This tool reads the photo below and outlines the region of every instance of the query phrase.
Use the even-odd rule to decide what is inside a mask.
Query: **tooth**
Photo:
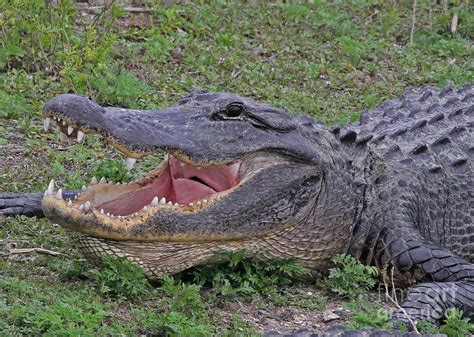
[[[66,127],[66,121],[64,119],[62,123],[64,127],[65,125]]]
[[[95,185],[99,182],[97,182],[97,178],[94,176],[91,180],[90,186],[91,185]]]
[[[65,133],[61,132],[60,131],[59,136],[61,142],[66,142],[67,140],[67,135]]]
[[[83,207],[84,212],[88,212],[90,209],[91,205],[89,201],[86,201],[85,205],[84,203],[84,209]]]
[[[69,135],[70,135],[74,132],[74,128],[70,126],[68,126],[67,133]]]
[[[107,184],[107,181],[105,177],[102,177],[99,182],[99,184]]]
[[[118,215],[118,218],[121,219],[123,217],[120,215]]]
[[[142,211],[146,212],[148,208],[146,207],[148,206],[144,206],[142,210]]]
[[[169,205],[173,205],[173,202],[172,201],[168,201],[167,205],[168,204]]]
[[[131,168],[132,170],[134,165],[136,161],[136,159],[135,158],[131,158],[129,157],[125,159],[125,163],[128,171],[129,170],[130,172]]]
[[[56,199],[61,200],[63,199],[62,194],[62,189],[60,188],[57,193],[56,195]]]
[[[78,207],[79,208],[77,209],[82,211],[84,209],[84,205],[82,204]]]
[[[45,192],[45,196],[51,195],[54,194],[54,179],[51,179],[51,180],[46,191]]]
[[[50,125],[51,119],[48,117],[46,117],[43,122],[45,132],[46,131],[48,131]]]
[[[208,202],[208,200],[207,199],[203,199],[202,202],[203,204],[204,202],[204,204]]]
[[[121,182],[117,182],[116,185],[121,185]]]
[[[196,203],[197,205],[201,205],[201,201],[197,201]]]
[[[80,143],[81,143],[85,135],[84,132],[83,132],[80,130],[78,130],[77,135],[77,142]]]
[[[189,203],[188,205],[190,206],[194,206],[194,203]]]
[[[72,206],[72,202],[70,199],[67,204],[67,205],[70,209]]]
[[[112,215],[108,212],[105,214],[110,217]]]
[[[157,206],[159,202],[158,197],[155,196],[151,202],[150,205],[153,206]]]
[[[179,204],[178,203],[174,203],[174,206],[179,206]]]
[[[167,202],[165,197],[164,197],[160,199],[159,203],[164,205],[165,203],[166,205],[166,201]]]
[[[102,208],[100,211],[101,214],[104,214],[104,210]]]

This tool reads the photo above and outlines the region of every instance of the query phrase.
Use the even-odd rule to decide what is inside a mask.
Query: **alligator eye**
[[[241,115],[244,110],[243,105],[233,104],[227,107],[225,111],[226,116],[230,118],[237,118]]]

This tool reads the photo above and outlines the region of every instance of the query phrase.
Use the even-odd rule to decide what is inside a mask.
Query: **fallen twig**
[[[105,6],[94,6],[84,5],[80,3],[77,3],[76,6],[78,9],[83,11],[90,12],[96,14],[102,12]],[[152,13],[154,9],[139,7],[121,7],[121,11],[122,10],[128,13]]]
[[[413,3],[413,8],[412,23],[410,35],[410,45],[413,45],[413,39],[416,22],[416,16],[417,0],[414,0]]]
[[[396,294],[394,299],[389,293],[387,279],[388,276],[386,272],[385,272],[382,277],[385,289],[385,294],[386,298],[396,306],[405,316],[409,322],[412,328],[415,333],[420,334],[415,323],[410,316],[403,307],[401,307],[396,298]],[[394,292],[395,285],[394,284],[394,279],[393,275],[394,269],[392,266],[391,271],[390,279],[392,288],[392,292]]]
[[[58,256],[62,255],[66,256],[65,254],[58,252],[49,250],[42,248],[36,247],[34,248],[22,248],[10,249],[9,252],[11,254],[21,254],[36,253],[54,256]]]

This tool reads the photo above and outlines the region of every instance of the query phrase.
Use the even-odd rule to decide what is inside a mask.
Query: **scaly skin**
[[[289,117],[284,111],[233,94],[193,91],[175,106],[163,110],[140,111],[102,107],[82,96],[61,94],[45,106],[46,116],[59,119],[64,134],[68,124],[74,128],[73,137],[79,130],[102,134],[110,144],[129,157],[138,158],[157,151],[169,153],[173,157],[141,180],[129,185],[118,186],[100,184],[89,187],[68,205],[51,191],[33,213],[32,206],[40,195],[23,196],[23,200],[0,194],[0,207],[6,215],[22,214],[42,215],[70,230],[82,252],[95,262],[105,255],[126,256],[142,266],[150,277],[177,272],[195,265],[214,261],[217,253],[244,250],[248,255],[263,259],[295,259],[316,272],[326,270],[332,256],[338,253],[349,253],[369,265],[374,265],[393,273],[395,284],[403,286],[419,283],[410,290],[402,306],[415,320],[439,321],[446,308],[459,307],[471,318],[474,314],[474,265],[468,262],[474,260],[474,163],[474,90],[468,84],[459,90],[449,86],[440,92],[425,87],[418,93],[408,92],[399,100],[389,100],[373,110],[365,112],[358,123],[330,129],[306,116]],[[120,195],[128,195],[131,200],[138,200],[139,192],[164,175],[172,160],[186,167],[206,170],[210,166],[231,168],[230,163],[239,168],[239,183],[192,205],[155,205],[139,210],[143,205],[137,201],[121,217],[102,214],[99,209],[109,201],[116,203]],[[77,209],[90,200],[91,210]],[[404,320],[402,313],[395,313],[395,319]],[[145,205],[149,204],[153,196],[147,194]],[[27,198],[29,207],[22,210]]]

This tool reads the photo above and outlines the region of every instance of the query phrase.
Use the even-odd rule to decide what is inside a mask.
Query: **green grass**
[[[449,83],[460,85],[473,79],[473,49],[469,39],[474,31],[473,14],[451,1],[447,13],[435,3],[430,27],[427,2],[419,3],[414,43],[410,46],[411,2],[369,1],[316,1],[312,4],[273,3],[260,5],[220,1],[163,7],[152,4],[149,16],[131,19],[118,6],[96,16],[80,16],[67,1],[57,7],[45,8],[45,1],[0,1],[0,101],[0,190],[7,192],[43,191],[52,177],[61,188],[79,188],[96,175],[114,181],[132,181],[157,164],[158,156],[151,156],[138,163],[132,173],[125,170],[121,156],[91,135],[83,145],[64,147],[53,131],[43,132],[41,110],[45,102],[58,93],[75,92],[94,98],[101,104],[138,108],[154,108],[171,104],[194,87],[234,92],[286,108],[292,113],[309,114],[330,124],[343,123],[356,120],[363,109],[372,107],[409,89],[429,84],[441,87]],[[234,266],[202,268],[151,285],[119,263],[100,270],[81,259],[63,230],[42,219],[21,218],[0,220],[0,237],[3,248],[0,263],[0,335],[73,335],[254,335],[256,330],[248,314],[244,317],[235,314],[236,308],[250,308],[255,311],[289,309],[299,312],[322,310],[335,299],[323,286],[289,281],[295,267],[292,263],[275,266],[237,260]],[[65,254],[57,257],[31,254],[9,255],[8,250],[17,247],[41,247]],[[449,32],[451,14],[459,12],[459,25],[455,35]],[[357,322],[373,321],[372,317],[359,314]],[[276,269],[279,273],[278,279],[271,275]]]

